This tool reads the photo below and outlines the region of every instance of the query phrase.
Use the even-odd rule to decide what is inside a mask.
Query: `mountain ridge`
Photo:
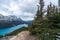
[[[7,28],[15,26],[22,24],[29,24],[27,25],[31,24],[33,20],[25,21],[20,18],[21,17],[18,18],[14,15],[6,16],[2,16],[4,15],[0,14],[0,29]]]

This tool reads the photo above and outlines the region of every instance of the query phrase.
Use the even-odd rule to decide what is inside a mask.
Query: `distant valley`
[[[32,20],[27,21],[23,21],[20,17],[16,17],[15,15],[3,16],[1,13],[0,16],[0,29],[6,28],[19,25],[20,24],[31,24],[32,22]]]

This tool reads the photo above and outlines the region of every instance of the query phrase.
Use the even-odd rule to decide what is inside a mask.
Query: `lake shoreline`
[[[21,25],[23,24],[17,24],[19,25],[15,25],[9,26],[5,28],[0,28],[0,30],[3,29],[10,28],[16,26]]]
[[[5,35],[6,36],[12,36],[16,35],[22,31],[25,31],[29,29],[27,27],[23,27],[21,28],[20,28],[10,33]],[[2,35],[0,35],[0,38],[5,37]]]

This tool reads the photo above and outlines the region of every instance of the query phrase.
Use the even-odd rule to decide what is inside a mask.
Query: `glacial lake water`
[[[22,27],[27,27],[29,25],[27,24],[20,24],[22,25],[18,25],[10,28],[0,29],[0,35],[4,35],[3,36],[12,32]],[[56,39],[56,40],[60,40],[60,39],[57,38]],[[58,37],[60,38],[60,36]]]
[[[29,25],[25,24],[21,24],[10,28],[0,29],[0,35],[5,35],[10,33],[22,27],[27,27]]]

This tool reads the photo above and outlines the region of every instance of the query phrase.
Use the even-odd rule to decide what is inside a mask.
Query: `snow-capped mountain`
[[[20,17],[16,17],[15,15],[3,16],[1,13],[0,15],[0,29],[5,28],[6,28],[18,25],[23,24],[31,24],[32,22],[32,20],[27,21],[23,21]]]
[[[0,15],[0,29],[9,27],[14,26],[21,24],[22,24],[26,23],[21,19],[19,18],[14,15],[4,16],[1,14]]]

